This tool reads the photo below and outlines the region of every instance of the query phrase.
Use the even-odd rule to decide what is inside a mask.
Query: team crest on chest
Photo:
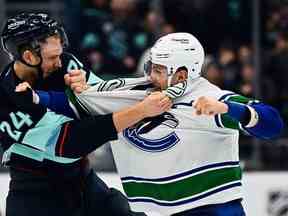
[[[161,152],[169,149],[178,143],[180,139],[175,132],[169,132],[165,135],[159,138],[145,138],[143,135],[148,133],[155,129],[161,125],[164,125],[170,128],[176,128],[179,124],[179,120],[175,118],[175,116],[170,113],[166,112],[159,116],[145,119],[134,126],[124,130],[122,135],[127,139],[129,143],[144,151],[153,152]]]

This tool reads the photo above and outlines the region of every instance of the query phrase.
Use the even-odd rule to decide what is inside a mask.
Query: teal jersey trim
[[[64,123],[72,120],[71,118],[61,115],[55,114],[54,112],[48,111],[40,120],[35,126],[35,127],[29,130],[28,131],[25,135],[22,141],[23,144],[29,145],[37,149],[44,151],[46,151],[47,146],[51,145],[51,141],[52,142],[56,143],[54,137],[58,138],[59,133],[61,129],[61,125]]]
[[[71,121],[72,119],[62,115],[55,114],[54,112],[48,111],[40,120],[35,126],[35,127],[29,130],[25,135],[22,141],[23,144],[17,143],[14,144],[8,149],[4,152],[3,158],[2,162],[5,163],[9,162],[12,153],[35,160],[41,162],[45,159],[56,162],[61,163],[73,163],[81,158],[70,158],[60,157],[55,155],[55,150],[57,142],[61,129],[62,124],[66,122]]]
[[[81,158],[67,158],[63,157],[55,156],[56,155],[49,152],[35,149],[34,149],[28,146],[22,145],[24,144],[15,143],[8,149],[4,152],[2,160],[2,163],[5,164],[10,161],[11,155],[11,154],[15,154],[20,155],[27,158],[35,160],[41,162],[43,162],[44,159],[59,163],[66,164],[72,163],[77,161]]]
[[[89,85],[93,85],[99,82],[101,82],[104,80],[94,74],[92,71],[90,71],[88,80],[87,81],[88,86]]]

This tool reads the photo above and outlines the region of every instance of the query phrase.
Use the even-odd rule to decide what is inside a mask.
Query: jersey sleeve
[[[57,156],[72,158],[76,158],[85,156],[95,150],[100,146],[109,141],[114,140],[118,138],[117,131],[114,125],[112,114],[102,115],[92,116],[78,120],[73,120],[62,125],[61,131],[58,138],[55,150]]]
[[[103,81],[103,80],[95,75],[92,71],[88,69],[73,55],[69,53],[65,53],[65,65],[64,65],[66,73],[69,73],[69,71],[74,70],[81,70],[85,73],[87,82],[87,84],[91,85],[95,85],[98,83]],[[89,112],[83,104],[79,101],[77,97],[72,90],[68,87],[67,87],[65,91],[66,96],[68,97],[68,101],[69,105],[75,114],[78,118],[81,118],[89,116]]]
[[[219,114],[215,116],[215,120],[218,127],[234,129],[241,130],[242,128],[240,123],[236,119],[231,117],[228,113],[224,113],[226,114]],[[223,90],[223,94],[218,100],[222,102],[232,102],[239,103],[245,105],[251,104],[254,103],[259,103],[259,101],[254,100],[237,94],[230,92],[224,92]]]
[[[224,114],[219,114],[215,116],[215,120],[218,127],[240,130],[246,134],[260,138],[267,139],[274,138],[280,135],[284,125],[283,121],[279,113],[275,108],[257,100],[233,93],[229,92],[231,93],[223,94],[218,100],[225,103],[228,105],[228,112]]]

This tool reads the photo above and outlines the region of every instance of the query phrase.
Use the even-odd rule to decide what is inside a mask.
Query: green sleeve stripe
[[[217,119],[215,118],[217,126],[224,127],[222,128],[227,128],[239,130],[243,130],[242,129],[239,122],[236,120],[232,118],[226,113],[224,114],[218,115]],[[248,105],[252,103],[259,103],[259,101],[240,95],[233,94],[228,96],[222,100],[220,101],[229,101],[243,104]]]
[[[246,96],[238,95],[232,95],[225,100],[225,101],[238,102],[236,103],[248,104],[254,101],[253,99],[245,97]]]
[[[241,127],[240,123],[236,120],[232,118],[226,113],[226,114],[217,115],[215,118],[217,126],[219,127],[226,128],[241,130],[241,131],[243,130]],[[223,97],[220,101],[227,101],[244,104],[244,105],[248,105],[252,103],[259,103],[259,101],[241,95],[235,94],[230,94],[228,95]]]
[[[220,122],[217,125],[224,128],[227,128],[239,130],[241,129],[239,126],[239,122],[236,120],[232,118],[226,113],[227,114],[224,114],[218,115],[218,119],[216,119]],[[250,98],[248,98],[244,96],[235,94],[231,94],[223,99],[222,101],[229,101],[244,104],[248,104],[252,102],[254,102],[254,100]]]
[[[239,122],[236,120],[232,118],[227,114],[222,114],[221,116],[220,114],[220,119],[221,125],[225,128],[235,129],[239,130],[240,129],[239,126]]]

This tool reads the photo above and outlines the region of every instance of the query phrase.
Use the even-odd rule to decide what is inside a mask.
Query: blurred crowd
[[[288,117],[288,88],[287,84],[288,78],[287,74],[288,64],[288,1],[283,1],[286,3],[276,1],[271,5],[271,9],[268,17],[265,23],[265,33],[267,48],[266,55],[263,62],[265,75],[271,80],[272,80],[274,85],[272,90],[276,91],[274,92],[274,101],[275,105],[281,112],[283,116],[287,121]]]
[[[254,50],[252,46],[251,37],[247,37],[247,31],[251,31],[250,26],[245,26],[246,20],[242,18],[244,9],[251,7],[251,1],[226,0],[223,5],[216,1],[198,1],[168,0],[164,1],[126,0],[82,0],[80,15],[80,36],[79,45],[84,62],[92,68],[93,72],[105,79],[116,77],[134,77],[143,75],[143,57],[149,48],[157,38],[165,34],[177,31],[187,31],[196,35],[204,45],[207,55],[202,75],[213,83],[225,89],[234,91],[249,97],[255,96],[256,88],[261,89],[257,94],[261,99],[277,107],[288,120],[288,86],[286,85],[288,77],[285,73],[288,68],[288,5],[282,1],[268,1],[268,16],[264,16],[264,29],[262,37],[263,45],[261,49],[261,67],[260,82],[255,82]],[[212,11],[217,11],[219,20],[211,15]],[[222,8],[223,12],[220,16],[215,7]],[[238,31],[234,29],[236,24]],[[230,27],[230,32],[226,29]]]
[[[83,2],[81,16],[81,29],[82,33],[79,45],[83,54],[86,58],[84,59],[97,75],[106,77],[132,76],[136,76],[138,63],[143,53],[150,47],[157,36],[175,31],[174,27],[164,22],[162,18],[161,13],[156,7],[154,10],[148,10],[149,5],[146,1],[124,0],[90,0],[92,1]]]
[[[90,67],[95,74],[105,79],[120,77],[136,77],[143,76],[143,66],[146,54],[158,37],[173,32],[190,32],[198,38],[205,48],[206,58],[202,73],[211,82],[224,89],[231,90],[249,97],[255,96],[279,109],[286,123],[288,119],[288,77],[286,73],[288,69],[288,0],[259,0],[261,4],[261,27],[260,74],[257,81],[255,81],[256,74],[254,57],[255,52],[252,39],[253,29],[252,23],[253,5],[251,0],[79,0],[64,0],[63,14],[59,12],[60,18],[64,18],[70,42],[70,50],[86,64]],[[287,169],[288,139],[287,127],[281,138],[273,141],[261,141],[261,145],[253,145],[253,140],[244,136],[240,138],[240,155],[246,169]],[[97,157],[92,157],[97,170],[113,170],[113,159],[111,154],[106,154],[110,150],[107,144],[97,151]],[[9,16],[20,11],[10,8],[6,15]],[[260,168],[253,163],[258,156],[261,164]],[[45,10],[55,13],[56,9],[51,7]],[[58,2],[53,0],[41,0],[40,2]],[[12,0],[6,3],[21,2],[20,0]],[[27,0],[38,5],[39,1],[33,0]],[[0,52],[0,58],[4,59]]]
[[[248,97],[258,97],[262,100],[278,108],[286,121],[288,117],[288,77],[286,73],[288,69],[288,1],[282,0],[266,0],[262,6],[261,15],[262,26],[261,39],[260,74],[257,81],[255,81],[256,74],[253,43],[252,42],[252,0],[235,0],[211,1],[195,0],[191,1],[181,0],[81,0],[80,22],[79,37],[77,41],[77,51],[81,50],[82,60],[91,67],[94,73],[105,79],[109,79],[117,77],[138,77],[143,75],[143,65],[146,53],[158,37],[172,32],[181,31],[190,32],[199,38],[206,51],[206,57],[203,69],[203,76],[213,83],[222,88],[236,92]],[[278,141],[278,149],[275,148],[275,142],[269,142],[265,145],[260,146],[262,164],[266,167],[288,168],[284,157],[288,151],[287,142]],[[250,138],[241,138],[242,158],[251,158],[254,151]]]

